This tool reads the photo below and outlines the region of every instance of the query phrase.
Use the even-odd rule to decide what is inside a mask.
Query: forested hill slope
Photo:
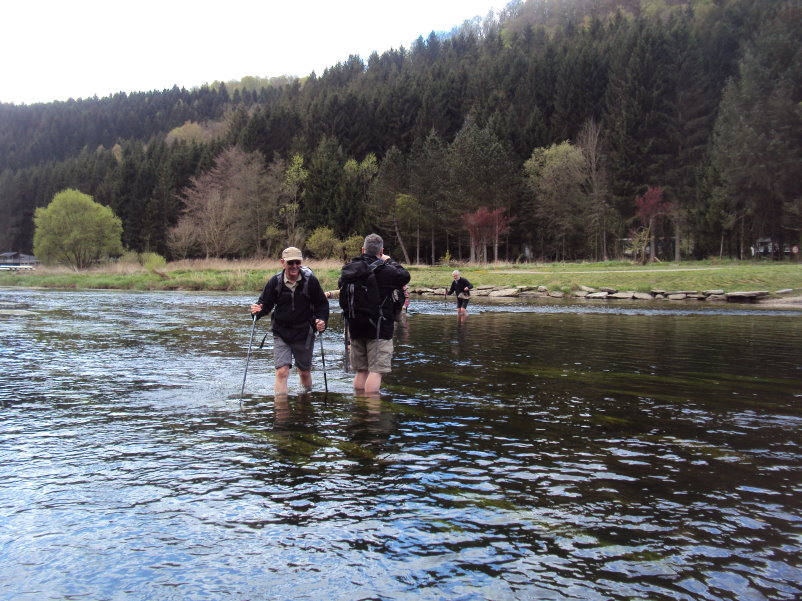
[[[320,73],[255,89],[240,82],[26,106],[0,105],[0,250],[32,251],[33,212],[65,187],[77,188],[112,208],[123,221],[125,246],[135,250],[154,250],[169,257],[209,254],[182,218],[191,208],[190,182],[196,191],[229,183],[247,171],[257,179],[250,193],[259,210],[234,202],[240,215],[229,228],[241,240],[214,251],[230,257],[264,252],[273,241],[292,239],[301,245],[317,226],[328,226],[340,239],[372,227],[383,232],[401,251],[434,261],[447,251],[458,255],[490,246],[505,257],[580,258],[614,254],[634,226],[650,223],[650,235],[681,240],[682,252],[738,254],[757,238],[790,239],[796,234],[799,186],[790,174],[800,166],[799,119],[794,117],[800,99],[799,64],[800,15],[797,2],[756,0],[528,0],[511,2],[492,18],[479,17],[448,32],[420,38],[409,47],[345,59]],[[782,133],[761,158],[738,156],[735,149],[755,148],[749,137],[765,131]],[[504,216],[493,241],[469,223],[468,214]],[[651,188],[662,194],[650,215],[634,201]],[[558,183],[549,173],[582,171],[582,180]]]

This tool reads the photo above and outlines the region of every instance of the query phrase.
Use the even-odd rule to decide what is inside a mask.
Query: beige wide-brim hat
[[[294,247],[288,247],[282,251],[282,259],[286,261],[289,260],[298,260],[302,261],[303,257],[301,252],[298,248]]]

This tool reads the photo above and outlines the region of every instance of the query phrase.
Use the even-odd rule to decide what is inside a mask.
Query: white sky
[[[426,38],[431,31],[447,31],[478,15],[484,18],[490,10],[503,7],[507,0],[214,0],[131,0],[125,3],[115,0],[7,0],[0,9],[0,102],[24,104],[110,95],[117,92],[161,90],[175,86],[190,88],[211,82],[238,79],[248,75],[266,77],[285,75],[306,76],[314,70],[319,76],[324,69],[357,54],[366,60],[374,49],[380,54],[392,48],[409,47],[420,34]]]

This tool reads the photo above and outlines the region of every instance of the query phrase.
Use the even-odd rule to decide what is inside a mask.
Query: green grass
[[[771,293],[781,288],[802,291],[802,264],[787,262],[691,261],[680,263],[664,263],[641,266],[623,262],[496,265],[459,265],[460,272],[475,285],[545,286],[550,290],[573,291],[582,285],[593,287],[607,286],[621,290],[648,291],[653,289],[674,290],[699,290],[722,289],[726,291],[765,290]],[[192,290],[229,291],[255,293],[261,290],[268,278],[278,270],[278,265],[271,263],[246,265],[216,261],[213,267],[204,266],[202,262],[192,268],[170,264],[157,271],[148,271],[143,269],[120,272],[119,265],[115,270],[98,268],[84,272],[73,272],[43,268],[31,273],[13,272],[0,272],[0,286],[73,289]],[[407,266],[412,276],[410,287],[440,288],[451,284],[453,266],[413,266]],[[340,267],[332,262],[310,263],[325,290],[335,290]]]
[[[561,290],[567,292],[578,289],[582,285],[596,288],[605,286],[622,290],[647,292],[653,289],[674,290],[699,290],[722,289],[726,291],[765,290],[770,292],[787,288],[802,289],[802,265],[796,263],[699,261],[701,262],[664,263],[641,266],[622,262],[533,264],[508,266],[470,266],[460,267],[461,274],[475,285],[510,285],[545,286],[550,290]],[[418,268],[414,266],[410,268],[413,286],[440,287],[450,284],[452,267],[430,267]]]

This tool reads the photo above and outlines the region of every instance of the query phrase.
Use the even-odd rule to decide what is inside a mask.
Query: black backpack
[[[300,269],[303,276],[303,285],[301,293],[309,301],[311,306],[311,298],[308,292],[308,284],[313,272],[310,268],[303,264]],[[276,282],[275,290],[277,299],[280,295],[284,284],[283,277],[284,269],[275,274]]]
[[[381,309],[382,301],[375,273],[386,265],[383,260],[378,259],[370,263],[364,260],[357,259],[352,261],[343,267],[340,280],[339,304],[343,311],[343,315],[351,324],[369,324],[378,328],[382,316]]]

